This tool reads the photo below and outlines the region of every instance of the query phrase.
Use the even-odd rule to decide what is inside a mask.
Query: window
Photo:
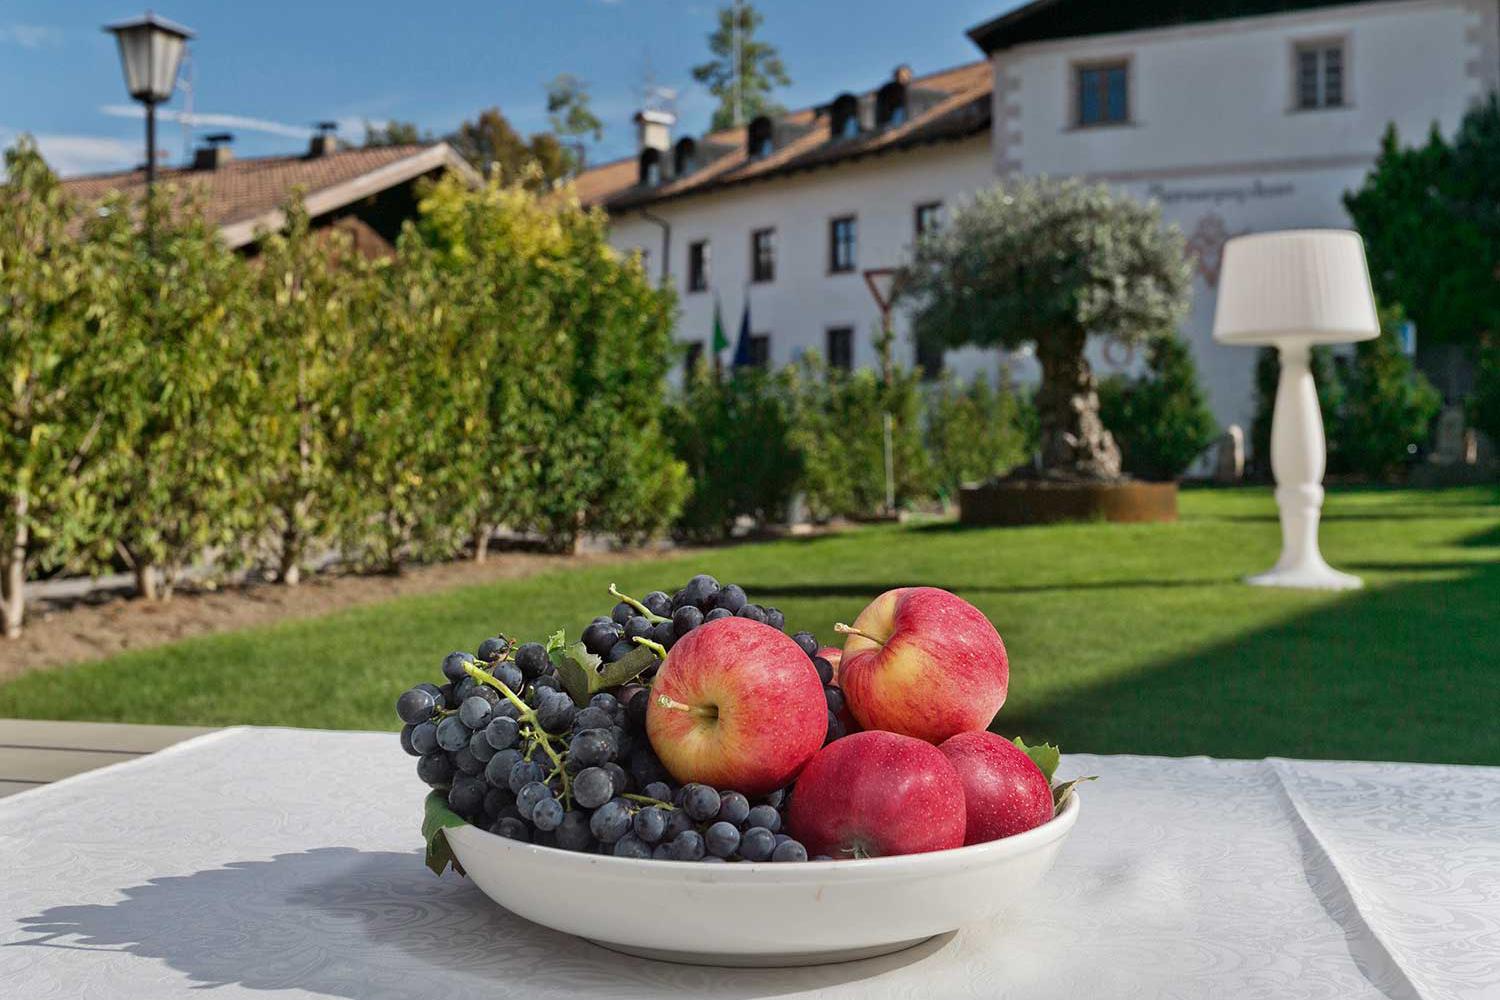
[[[1128,63],[1116,63],[1077,67],[1077,126],[1088,126],[1125,123],[1129,120]]]
[[[701,340],[687,342],[684,360],[684,371],[686,376],[690,378],[696,373],[703,359],[706,344]]]
[[[907,120],[907,96],[906,87],[899,82],[893,81],[883,86],[876,94],[876,127],[881,128],[899,126]]]
[[[1299,44],[1295,50],[1295,81],[1296,107],[1301,110],[1341,107],[1345,105],[1345,51],[1342,41]]]
[[[853,366],[853,328],[845,326],[830,328],[826,330],[827,356],[830,367],[849,371]]]
[[[830,221],[829,254],[829,272],[834,273],[852,272],[856,267],[856,249],[857,237],[856,218],[852,216],[843,216]]]
[[[661,169],[660,150],[649,148],[642,151],[640,158],[639,171],[639,180],[642,185],[649,186],[655,186],[661,183]]]
[[[680,177],[692,172],[697,167],[697,150],[696,143],[691,137],[685,137],[676,144],[674,152],[674,175]]]
[[[688,281],[687,290],[691,292],[699,292],[707,290],[711,277],[711,248],[707,239],[689,243],[688,252]]]
[[[858,136],[860,131],[858,100],[851,94],[842,94],[832,103],[830,128],[832,139],[850,139]]]
[[[751,334],[750,339],[750,362],[752,366],[763,369],[768,368],[770,363],[770,334]]]
[[[943,202],[930,202],[917,205],[915,209],[915,235],[920,238],[941,228],[943,220]]]
[[[751,281],[759,283],[775,281],[775,231],[772,227],[754,231],[751,235]]]
[[[747,130],[747,153],[752,158],[759,158],[768,156],[774,149],[773,121],[768,117],[763,115],[751,120]]]

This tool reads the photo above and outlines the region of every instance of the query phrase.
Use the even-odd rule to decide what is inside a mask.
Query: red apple
[[[968,732],[952,736],[938,747],[957,772],[963,786],[966,805],[966,845],[986,842],[1020,833],[1049,821],[1054,815],[1052,792],[1045,774],[1026,753],[1009,740],[990,732]]]
[[[701,625],[676,642],[655,677],[647,717],[647,732],[653,750],[678,782],[698,782],[755,796],[787,785],[820,748],[827,732],[827,708],[820,680],[804,651],[782,631],[746,618],[731,617]]]
[[[955,595],[932,586],[889,590],[870,603],[851,626],[837,625],[847,636],[837,677],[853,714],[863,729],[892,731],[938,743],[958,733],[986,729],[1006,699],[1008,683],[1008,657],[1000,635],[980,611]]]
[[[791,798],[788,820],[790,833],[804,844],[810,855],[825,854],[837,859],[919,853],[959,847],[964,843],[965,813],[963,786],[948,759],[928,742],[893,733],[872,731],[853,734],[824,747],[803,770]]]

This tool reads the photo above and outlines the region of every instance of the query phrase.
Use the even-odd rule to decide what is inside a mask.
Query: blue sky
[[[426,4],[389,0],[157,0],[157,12],[195,29],[195,113],[224,116],[197,128],[201,132],[232,130],[241,156],[300,150],[310,122],[338,119],[347,138],[361,139],[363,120],[411,119],[439,134],[484,107],[497,104],[524,132],[545,128],[544,83],[560,72],[571,72],[588,81],[608,132],[590,156],[596,162],[632,151],[631,123],[648,65],[660,85],[678,88],[682,128],[696,133],[706,125],[713,101],[691,81],[689,67],[706,57],[706,35],[713,28],[716,3],[685,0],[429,0]],[[0,143],[9,144],[20,131],[36,134],[54,167],[68,174],[125,167],[142,159],[143,128],[124,90],[113,40],[99,26],[141,12],[127,0],[0,0]],[[919,73],[976,59],[979,54],[963,31],[1017,4],[1017,0],[962,0],[914,5],[907,0],[761,0],[765,38],[779,45],[794,83],[780,99],[790,107],[825,101],[841,90],[872,87],[905,61]],[[185,146],[181,124],[163,123],[159,140],[175,162]],[[181,95],[168,108],[183,109]]]

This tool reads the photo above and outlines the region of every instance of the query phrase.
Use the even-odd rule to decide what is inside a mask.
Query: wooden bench
[[[210,728],[173,726],[7,719],[0,719],[0,798],[76,774],[154,752],[191,737],[214,731]]]

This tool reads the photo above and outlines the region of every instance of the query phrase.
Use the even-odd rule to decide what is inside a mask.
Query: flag
[[[720,302],[716,294],[714,308],[712,338],[712,351],[716,358],[725,349],[730,345],[723,325]]]
[[[738,338],[732,363],[733,367],[748,367],[754,364],[752,351],[750,331],[751,327],[749,298],[747,294],[745,301]]]

